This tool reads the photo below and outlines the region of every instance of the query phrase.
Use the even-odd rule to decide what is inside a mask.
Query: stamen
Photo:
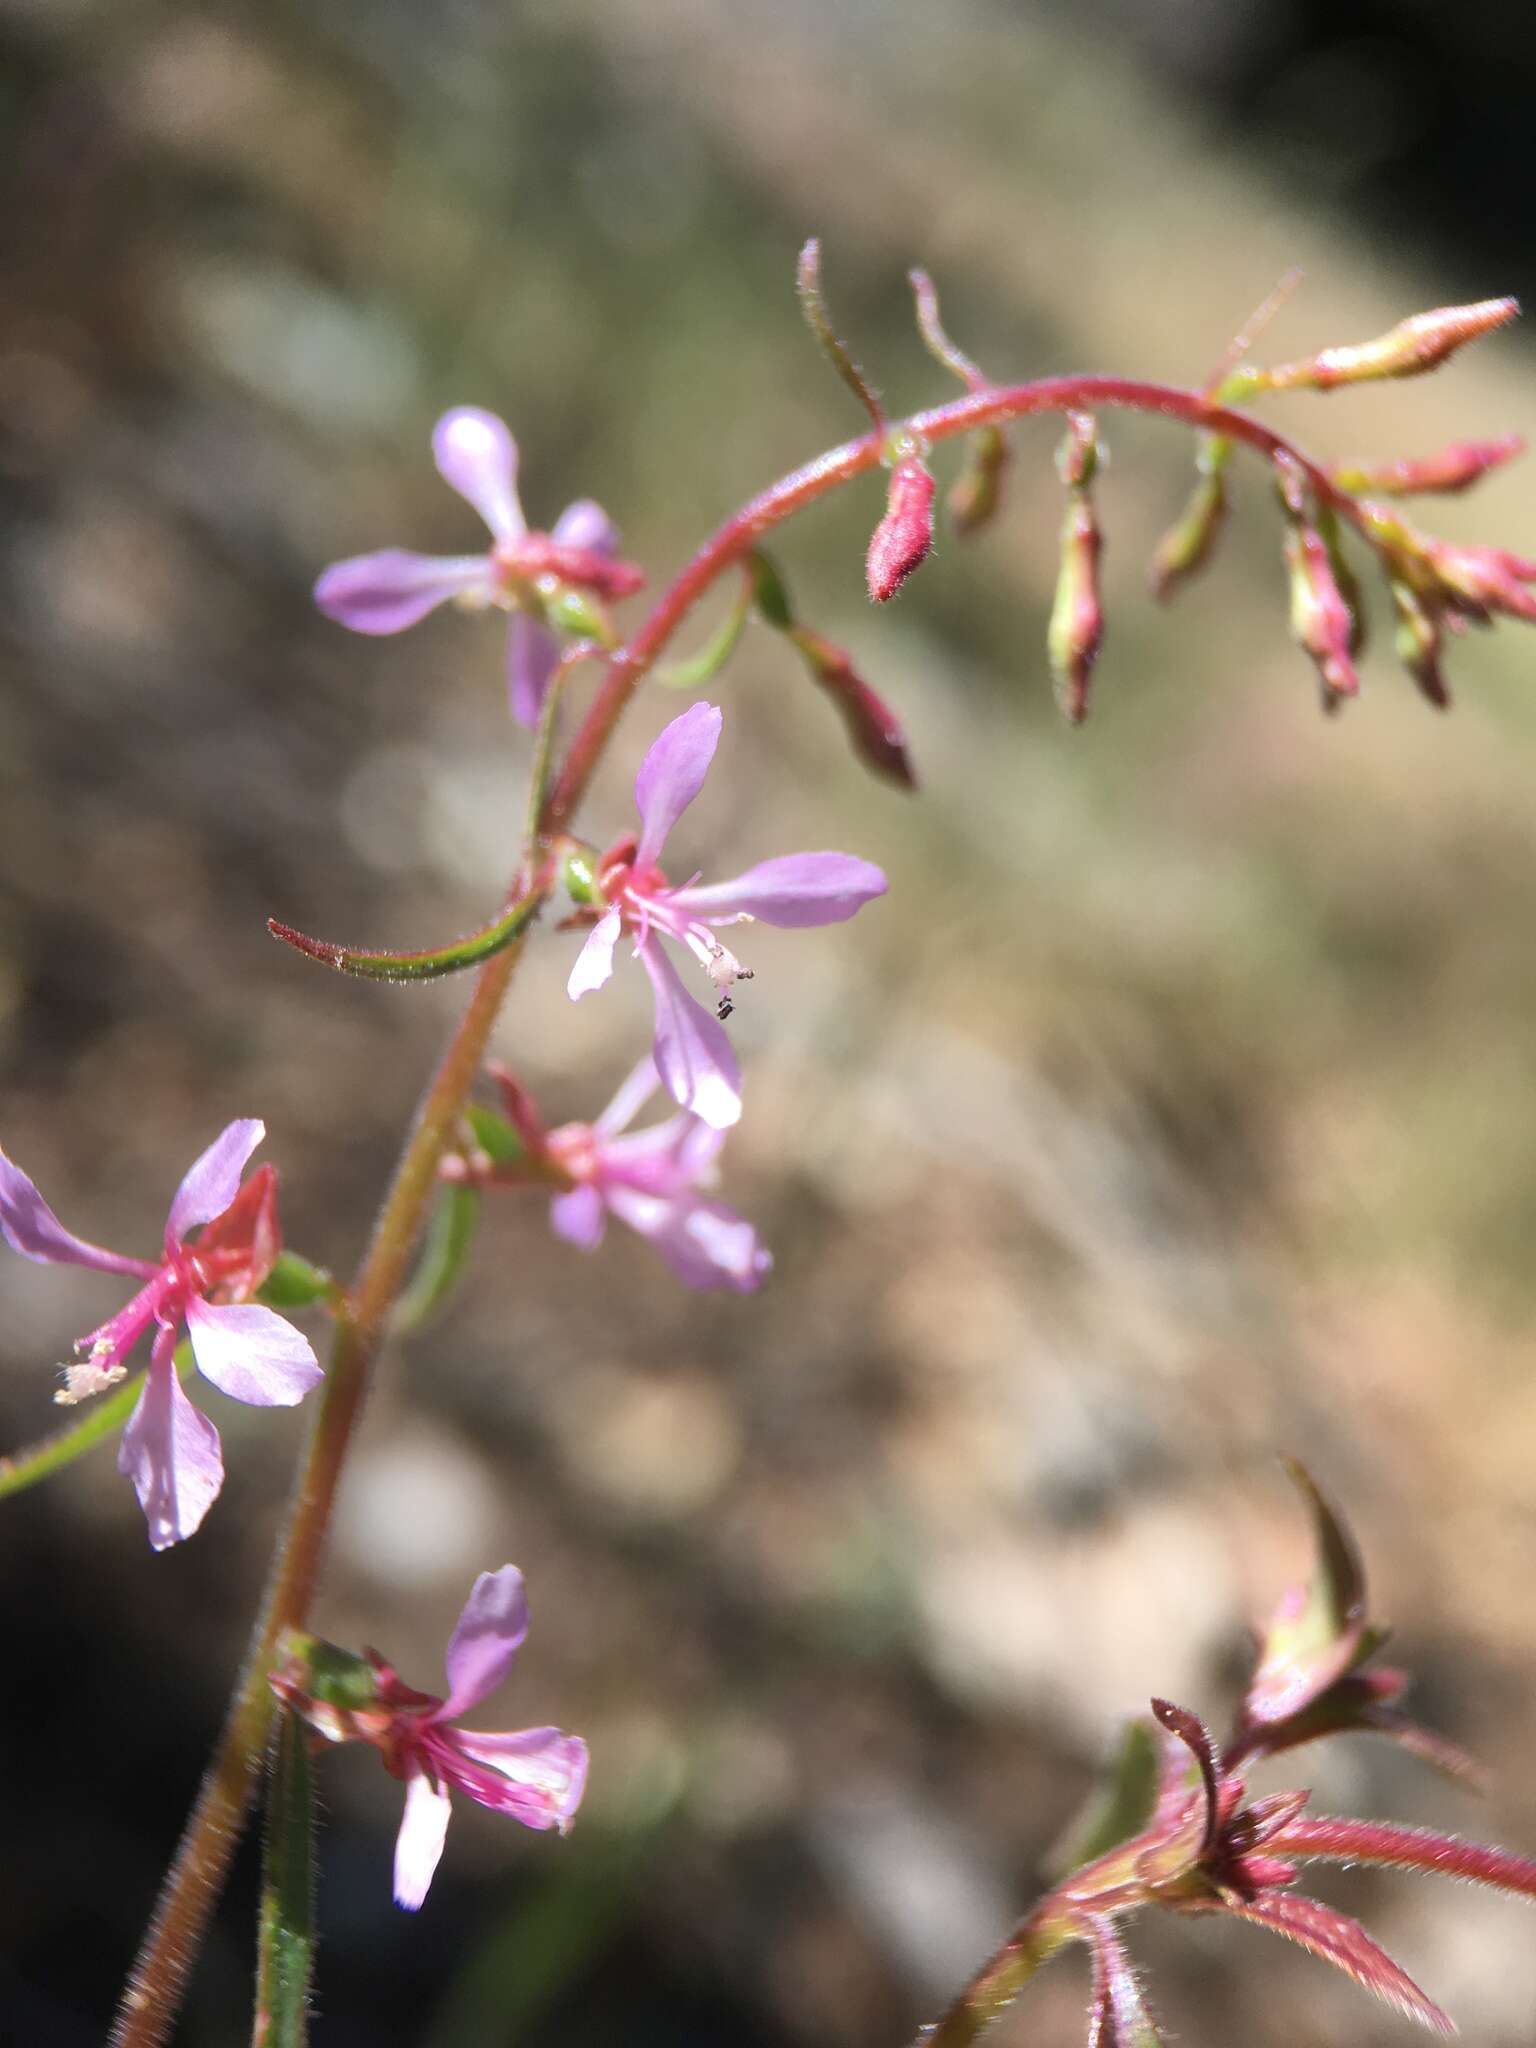
[[[126,1377],[126,1368],[120,1364],[104,1367],[92,1361],[83,1364],[65,1365],[61,1367],[65,1377],[65,1385],[55,1392],[54,1400],[57,1405],[72,1406],[99,1394]]]

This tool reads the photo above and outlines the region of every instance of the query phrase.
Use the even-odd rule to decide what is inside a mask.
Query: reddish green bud
[[[1410,317],[1382,336],[1366,343],[1327,349],[1310,358],[1265,371],[1243,372],[1249,392],[1306,389],[1325,391],[1347,383],[1414,376],[1433,370],[1462,346],[1507,323],[1519,312],[1518,302],[1508,296],[1467,305],[1440,308]]]
[[[1067,432],[1057,450],[1056,465],[1061,481],[1070,488],[1085,487],[1092,482],[1098,468],[1101,452],[1092,415],[1080,412],[1070,412],[1067,416]]]
[[[909,790],[918,787],[901,724],[882,698],[857,675],[847,652],[836,643],[807,627],[794,625],[788,634],[803,656],[812,677],[830,698],[842,717],[855,753],[873,772]]]
[[[1153,597],[1165,602],[1179,585],[1200,570],[1209,559],[1227,515],[1229,503],[1225,474],[1233,443],[1224,436],[1202,434],[1197,451],[1198,481],[1178,521],[1168,530],[1155,551],[1148,573]]]
[[[1451,699],[1439,664],[1443,635],[1438,616],[1408,582],[1394,576],[1389,585],[1397,621],[1394,642],[1396,654],[1425,698],[1439,709],[1448,709]]]
[[[897,460],[891,472],[886,512],[871,538],[867,556],[867,581],[870,598],[879,604],[889,601],[930,552],[933,541],[935,480],[920,455],[911,452]]]
[[[1353,495],[1376,493],[1392,496],[1431,493],[1460,494],[1494,468],[1525,452],[1523,436],[1512,434],[1491,441],[1454,443],[1428,456],[1378,464],[1348,463],[1335,465],[1330,473],[1335,485]]]
[[[1101,648],[1104,623],[1097,570],[1104,542],[1087,491],[1075,491],[1062,531],[1061,562],[1047,637],[1049,659],[1059,705],[1070,722],[1080,724],[1087,714],[1091,673]]]
[[[1307,491],[1302,471],[1291,457],[1276,458],[1277,485],[1286,519],[1284,558],[1289,578],[1291,635],[1318,666],[1324,710],[1334,713],[1345,699],[1359,694],[1359,680],[1351,658],[1360,638],[1361,624],[1339,584],[1334,565],[1334,552],[1307,512]]]
[[[994,516],[1000,499],[1002,478],[1010,458],[1008,444],[1001,429],[995,426],[979,430],[971,439],[969,461],[948,494],[947,508],[952,525],[959,536],[967,537],[983,528]]]

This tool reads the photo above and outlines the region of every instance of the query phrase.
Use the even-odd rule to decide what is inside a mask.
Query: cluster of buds
[[[1350,1975],[1364,1988],[1439,2032],[1455,2031],[1449,2018],[1354,1919],[1293,1889],[1303,1865],[1316,1861],[1362,1864],[1468,1880],[1536,1899],[1536,1862],[1433,1831],[1365,1820],[1307,1816],[1307,1790],[1279,1791],[1248,1801],[1241,1768],[1303,1744],[1352,1732],[1383,1734],[1459,1776],[1476,1769],[1454,1744],[1409,1720],[1400,1703],[1408,1681],[1401,1671],[1370,1666],[1388,1633],[1368,1618],[1363,1568],[1349,1530],[1307,1473],[1290,1466],[1313,1521],[1315,1561],[1311,1582],[1288,1591],[1259,1642],[1256,1663],[1228,1743],[1220,1747],[1197,1715],[1164,1699],[1151,1702],[1151,1719],[1128,1730],[1108,1797],[1097,1802],[1069,1852],[1076,1867],[1038,1904],[924,2040],[925,2048],[961,2048],[1006,2007],[1035,1968],[1069,1944],[1085,1943],[1094,1957],[1089,2048],[1118,2043],[1154,2048],[1162,2039],[1120,1938],[1117,1923],[1146,1908],[1181,1915],[1224,1915],[1280,1933]]]

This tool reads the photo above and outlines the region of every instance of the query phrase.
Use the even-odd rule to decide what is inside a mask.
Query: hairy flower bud
[[[1384,335],[1365,343],[1325,349],[1313,357],[1270,369],[1241,373],[1247,384],[1246,392],[1304,389],[1326,391],[1347,383],[1414,376],[1435,369],[1460,347],[1509,322],[1519,311],[1517,300],[1507,297],[1433,310],[1407,318]]]
[[[947,509],[955,532],[962,537],[967,537],[983,528],[994,516],[1000,499],[1002,478],[1009,459],[1009,448],[1001,428],[989,427],[980,430],[972,437],[969,461],[947,496]]]
[[[886,512],[872,535],[867,556],[867,584],[872,601],[886,603],[929,554],[933,540],[935,480],[920,455],[910,452],[899,459],[891,471]]]
[[[1225,475],[1233,444],[1225,437],[1205,433],[1200,438],[1197,454],[1198,480],[1181,516],[1167,532],[1156,549],[1149,570],[1149,584],[1154,598],[1165,602],[1182,582],[1195,574],[1209,559],[1230,508]]]
[[[1335,533],[1333,547],[1307,512],[1307,492],[1303,474],[1293,459],[1279,456],[1276,463],[1277,485],[1287,524],[1283,552],[1289,580],[1291,633],[1319,668],[1324,711],[1336,712],[1344,698],[1359,695],[1359,679],[1351,659],[1360,641],[1359,609],[1350,604],[1336,572],[1337,546]],[[1347,585],[1353,590],[1354,580],[1346,568]]]
[[[824,690],[841,715],[856,755],[875,773],[909,790],[918,787],[901,723],[879,695],[855,672],[850,655],[838,644],[810,628],[797,625],[789,629],[789,635],[804,658],[812,678]]]
[[[1395,496],[1429,493],[1456,494],[1464,491],[1494,468],[1524,452],[1524,438],[1513,433],[1491,441],[1454,443],[1427,456],[1377,464],[1345,463],[1334,465],[1330,472],[1334,484],[1353,495],[1373,493]]]
[[[1101,647],[1104,624],[1098,570],[1103,544],[1089,486],[1098,466],[1099,448],[1092,418],[1075,412],[1056,458],[1058,471],[1069,490],[1069,504],[1062,531],[1060,567],[1047,636],[1048,656],[1059,706],[1071,723],[1081,723],[1087,714],[1091,672]]]
[[[1425,698],[1439,709],[1449,708],[1450,693],[1439,664],[1443,636],[1440,620],[1409,583],[1394,577],[1389,584],[1397,620],[1394,645],[1398,657]]]

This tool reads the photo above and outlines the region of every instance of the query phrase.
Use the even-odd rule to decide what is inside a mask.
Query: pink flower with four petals
[[[575,1184],[551,1200],[551,1221],[556,1232],[570,1243],[589,1251],[600,1245],[610,1213],[648,1240],[683,1282],[692,1288],[755,1291],[773,1261],[750,1222],[700,1191],[712,1184],[726,1133],[685,1112],[635,1132],[627,1127],[660,1085],[654,1064],[648,1056],[632,1073],[593,1124],[570,1123],[546,1134],[543,1151]]]
[[[449,1692],[446,1699],[412,1690],[374,1651],[365,1652],[374,1680],[373,1698],[361,1706],[337,1707],[308,1693],[302,1657],[269,1677],[275,1694],[328,1741],[367,1740],[380,1750],[387,1769],[405,1784],[405,1805],[396,1845],[393,1895],[400,1906],[413,1911],[423,1903],[440,1858],[451,1812],[451,1791],[458,1790],[489,1809],[510,1815],[531,1828],[567,1830],[582,1799],[589,1760],[585,1741],[552,1727],[509,1732],[475,1732],[450,1725],[501,1685],[528,1630],[528,1613],[522,1573],[511,1564],[478,1577],[456,1625],[445,1656]]]
[[[517,445],[503,420],[477,407],[458,407],[441,416],[432,434],[434,458],[442,478],[474,507],[491,531],[492,544],[484,554],[440,558],[393,547],[336,563],[324,570],[314,589],[315,602],[327,616],[353,631],[387,636],[407,629],[446,601],[511,609],[506,663],[511,710],[520,724],[533,726],[558,658],[557,641],[541,619],[545,603],[569,585],[612,599],[630,596],[645,580],[639,568],[618,559],[619,534],[600,506],[587,498],[568,505],[550,533],[529,532],[517,492]]]
[[[178,1330],[184,1321],[199,1371],[229,1397],[256,1406],[293,1406],[324,1377],[307,1339],[280,1315],[249,1299],[270,1272],[280,1249],[274,1168],[262,1167],[241,1187],[241,1171],[266,1132],[260,1120],[244,1119],[231,1123],[188,1170],[171,1204],[158,1263],[116,1254],[79,1239],[63,1227],[26,1174],[0,1153],[0,1230],[14,1251],[37,1262],[71,1264],[134,1278],[143,1284],[121,1312],[77,1343],[83,1362],[67,1367],[62,1402],[84,1399],[125,1377],[124,1359],[147,1329],[154,1331],[144,1388],[122,1435],[117,1469],[133,1481],[155,1550],[193,1534],[222,1488],[223,1466],[219,1432],[183,1391],[173,1362]]]
[[[667,836],[701,788],[719,741],[722,719],[719,708],[701,701],[672,721],[647,751],[634,787],[642,827],[605,853],[596,879],[606,906],[591,931],[568,979],[568,994],[576,1000],[608,981],[621,931],[634,933],[634,952],[652,982],[656,1013],[654,1062],[662,1084],[678,1104],[718,1130],[732,1126],[741,1116],[740,1067],[723,1027],[734,982],[751,974],[716,935],[716,927],[759,920],[781,927],[810,927],[845,921],[887,888],[885,873],[869,862],[840,852],[810,852],[773,858],[730,880],[708,885],[671,885],[659,863]],[[685,945],[703,967],[719,1004],[713,1015],[690,996],[659,939],[664,936]]]

